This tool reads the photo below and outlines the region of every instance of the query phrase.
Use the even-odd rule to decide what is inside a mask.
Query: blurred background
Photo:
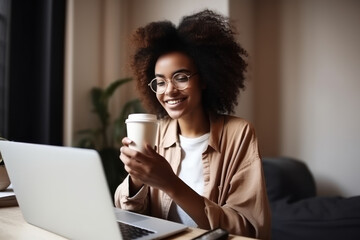
[[[257,134],[261,153],[263,157],[288,156],[305,161],[314,175],[319,195],[339,195],[348,196],[359,195],[360,170],[360,27],[360,1],[354,0],[184,0],[41,0],[0,0],[0,135],[12,140],[71,146],[76,144],[79,130],[96,126],[98,120],[92,111],[90,91],[93,87],[105,87],[117,79],[131,76],[128,66],[129,43],[128,39],[134,29],[149,22],[166,19],[178,24],[182,16],[208,8],[230,17],[238,31],[237,39],[249,53],[246,91],[241,93],[235,115],[245,118],[254,124]],[[109,103],[111,115],[116,116],[127,101],[137,98],[133,81],[118,89]]]

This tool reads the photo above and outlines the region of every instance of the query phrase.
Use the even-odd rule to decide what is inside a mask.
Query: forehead
[[[180,69],[189,70],[187,71],[192,71],[196,68],[195,67],[193,60],[186,54],[182,52],[179,52],[175,51],[177,52],[172,52],[161,55],[158,59],[155,65],[155,73],[168,73],[172,71],[176,71]]]

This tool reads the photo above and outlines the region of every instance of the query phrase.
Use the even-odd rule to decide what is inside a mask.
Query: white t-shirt
[[[207,149],[210,134],[208,133],[196,138],[187,138],[180,135],[179,137],[182,150],[181,162],[178,175],[185,183],[200,195],[203,195],[204,185],[203,169],[202,160],[202,153]],[[180,222],[190,227],[197,227],[197,224],[192,220],[188,214],[184,211],[174,202],[173,202],[170,210],[168,219],[173,221]]]

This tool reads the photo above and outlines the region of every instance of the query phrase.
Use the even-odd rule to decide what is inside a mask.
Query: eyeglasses
[[[187,88],[189,84],[189,81],[191,77],[197,74],[197,73],[190,74],[190,75],[183,73],[175,73],[170,80],[174,87],[179,90],[183,90]],[[166,90],[168,85],[168,81],[166,81],[166,79],[162,77],[155,77],[148,85],[154,93],[159,94],[163,94]]]

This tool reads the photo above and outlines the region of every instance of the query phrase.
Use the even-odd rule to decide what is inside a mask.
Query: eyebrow
[[[191,71],[187,69],[183,68],[183,69],[176,70],[176,71],[172,73],[172,76],[178,73],[184,73],[182,72],[190,73]],[[155,74],[156,77],[161,77],[163,78],[166,77],[162,74]]]

